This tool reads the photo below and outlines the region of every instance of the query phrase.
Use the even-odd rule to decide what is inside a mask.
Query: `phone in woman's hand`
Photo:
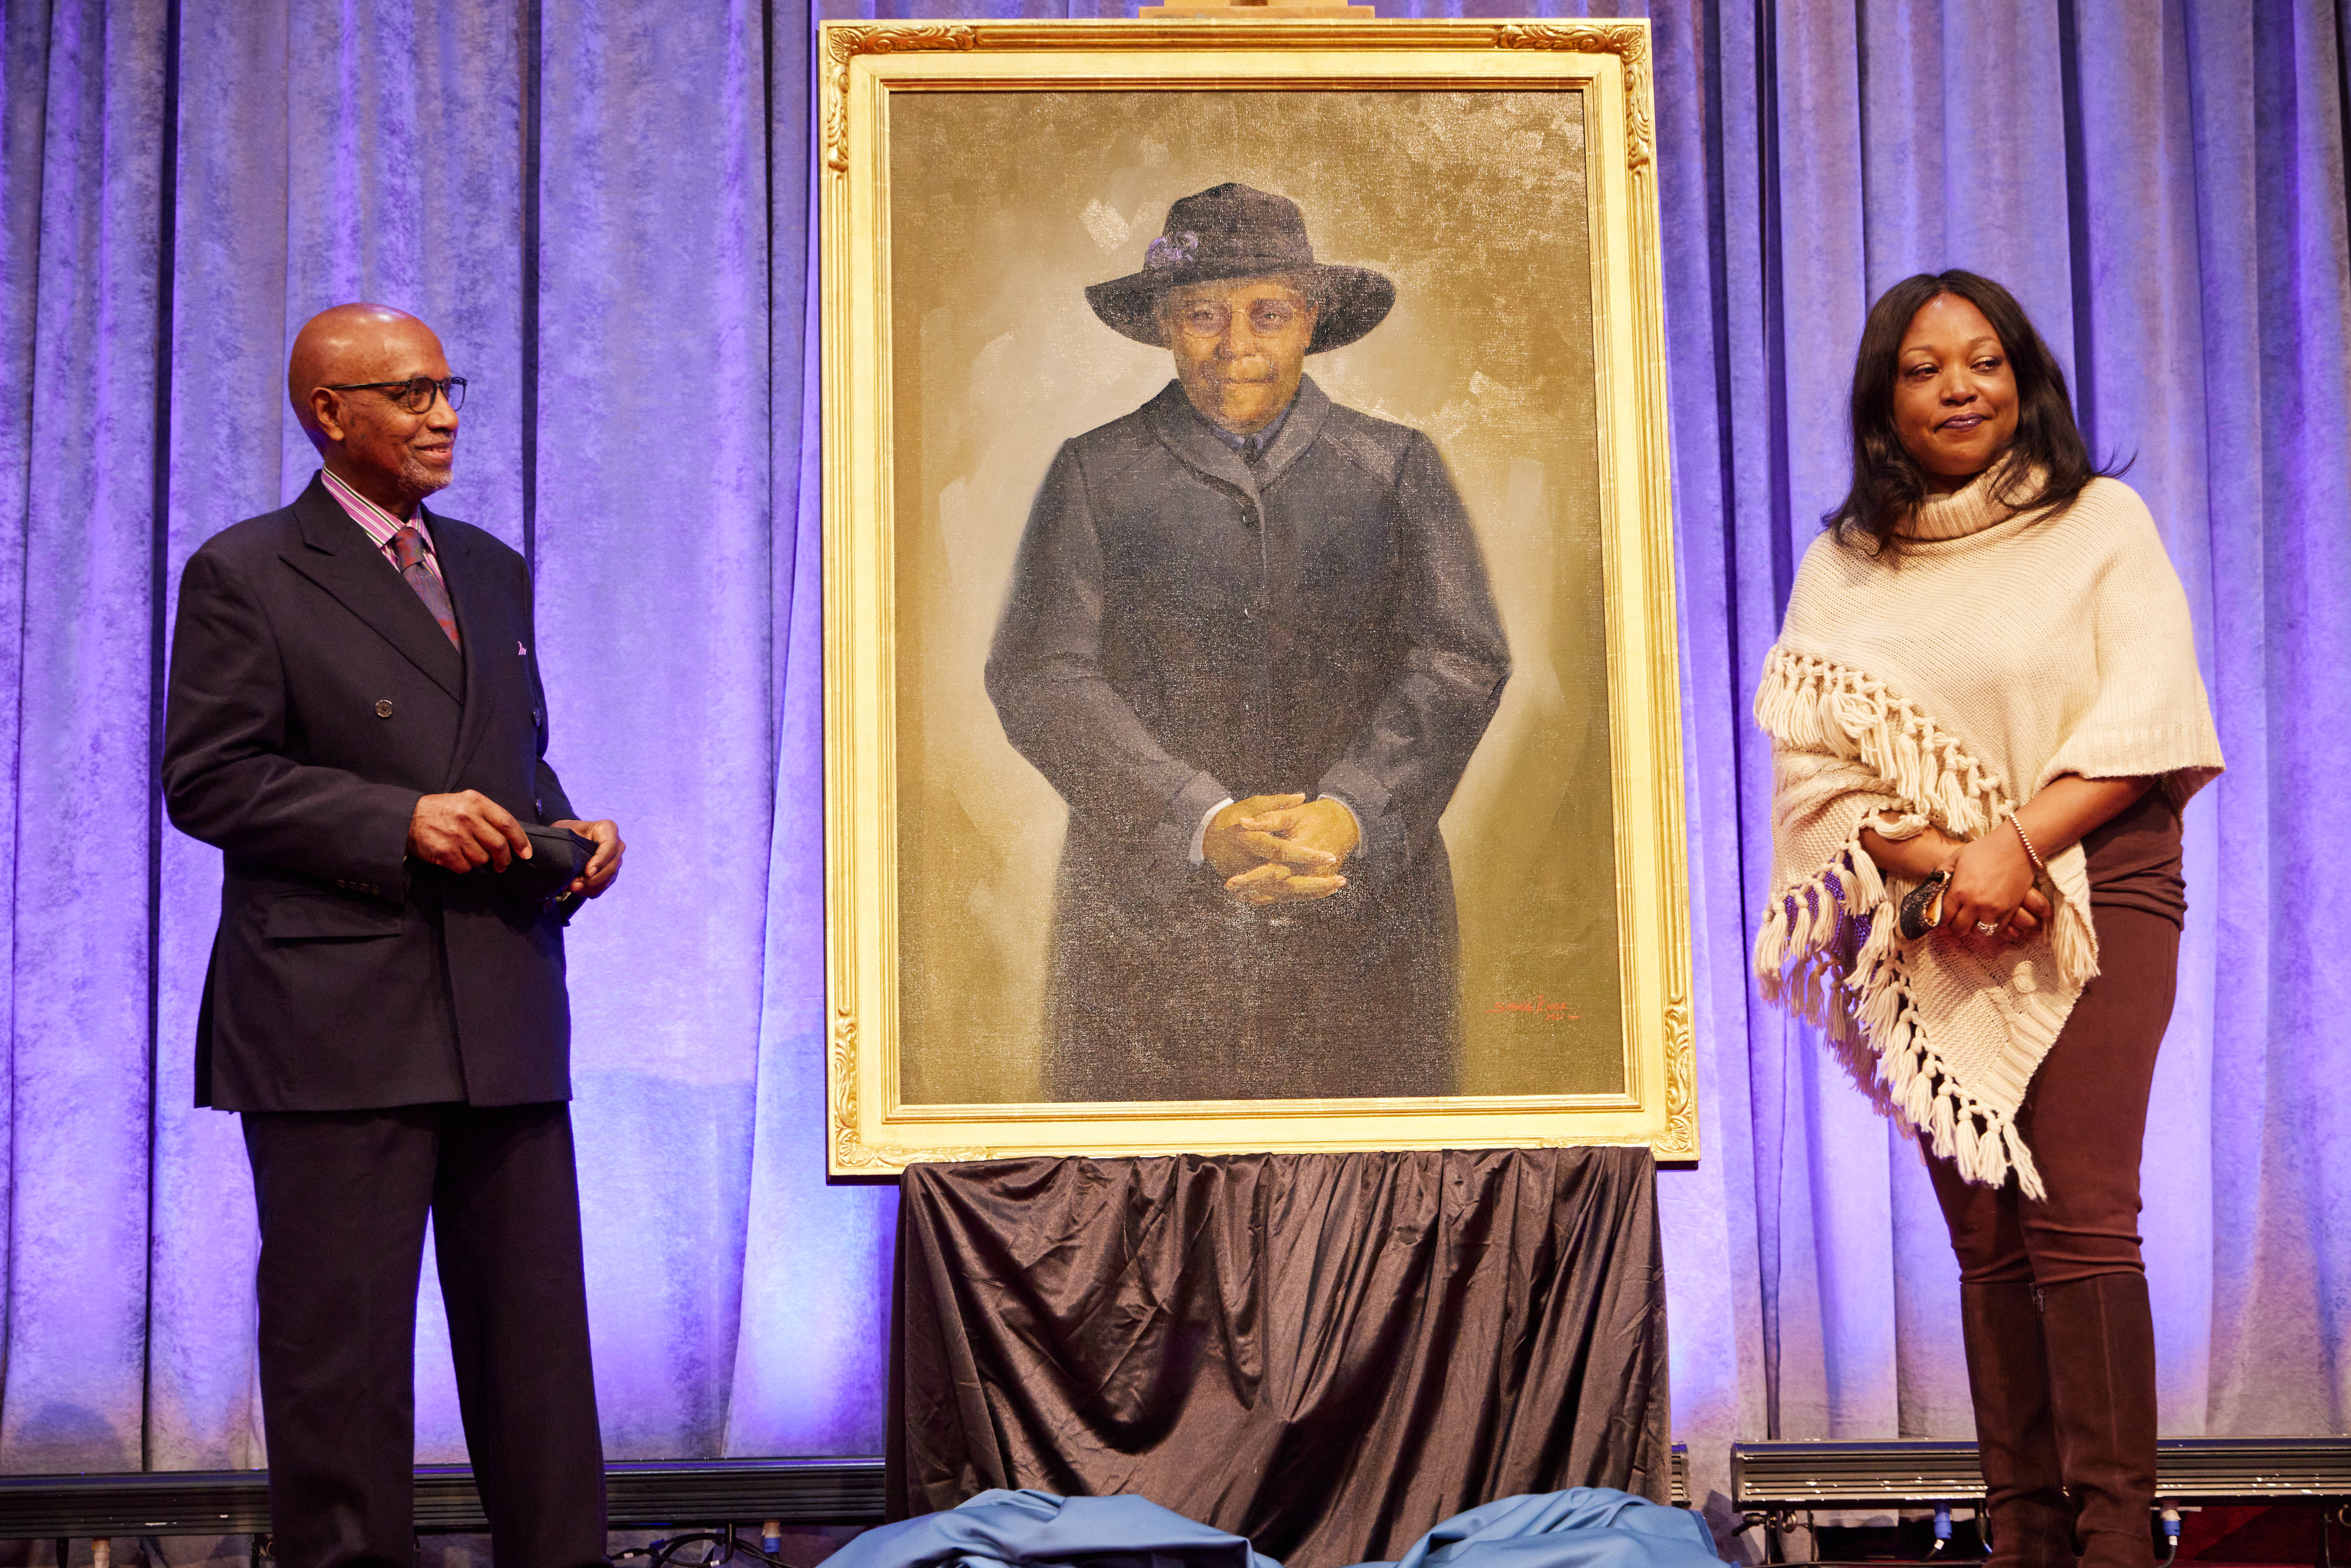
[[[1947,868],[1933,872],[1902,900],[1898,909],[1897,931],[1905,940],[1917,941],[1940,923],[1942,894],[1950,880],[1950,871]]]

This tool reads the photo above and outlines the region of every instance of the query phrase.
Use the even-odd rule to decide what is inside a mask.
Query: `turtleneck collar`
[[[1904,541],[1925,542],[1951,540],[1969,537],[2007,520],[2015,515],[2017,510],[1999,498],[2010,468],[2006,463],[1996,463],[1960,489],[1926,499],[1897,526],[1896,532]],[[2029,495],[2040,489],[2038,472],[2027,471],[2014,487]]]

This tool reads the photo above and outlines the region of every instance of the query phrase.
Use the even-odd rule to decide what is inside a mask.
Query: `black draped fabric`
[[[888,1484],[893,1518],[952,1506],[988,1487],[1033,1487],[1064,1495],[1133,1493],[1252,1542],[1292,1568],[1394,1559],[1438,1521],[1499,1496],[1597,1484],[1666,1500],[1668,1458],[1664,1293],[1653,1163],[1644,1147],[1001,1161],[910,1167],[904,1176],[897,1260]]]

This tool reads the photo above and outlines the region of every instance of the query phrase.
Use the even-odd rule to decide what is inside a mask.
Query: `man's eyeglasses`
[[[453,413],[462,408],[467,383],[465,378],[454,376],[439,380],[420,376],[406,381],[328,385],[323,390],[348,391],[371,390],[382,392],[408,413],[421,415],[431,409],[436,392],[445,398]]]

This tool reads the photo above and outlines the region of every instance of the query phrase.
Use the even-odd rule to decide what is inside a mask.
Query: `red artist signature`
[[[1563,1000],[1549,998],[1545,994],[1541,993],[1531,1001],[1498,1000],[1492,1003],[1489,1010],[1495,1012],[1518,1012],[1536,1016],[1547,1022],[1579,1021],[1582,1015],[1567,1011],[1568,1003]]]

